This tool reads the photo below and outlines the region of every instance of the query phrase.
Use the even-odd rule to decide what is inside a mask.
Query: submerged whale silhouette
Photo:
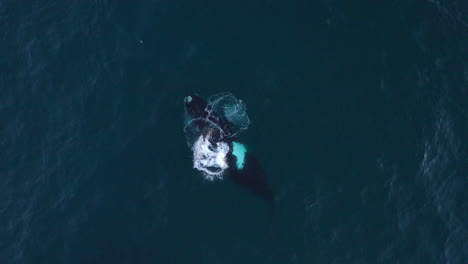
[[[265,201],[274,212],[274,195],[265,173],[260,164],[252,154],[246,150],[244,145],[238,142],[232,132],[234,125],[228,121],[225,117],[217,115],[212,111],[207,101],[194,93],[185,97],[185,106],[187,114],[195,121],[194,125],[199,134],[196,137],[208,138],[211,144],[215,145],[221,141],[228,144],[229,150],[224,158],[227,165],[224,175],[235,183],[250,191],[251,193]],[[214,129],[213,125],[217,126]]]

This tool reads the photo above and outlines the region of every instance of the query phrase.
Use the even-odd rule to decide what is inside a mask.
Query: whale
[[[196,132],[195,138],[197,138],[195,145],[204,143],[208,145],[208,149],[213,148],[223,149],[220,153],[220,157],[214,155],[212,160],[219,168],[211,168],[209,165],[205,166],[212,170],[207,172],[216,175],[221,169],[224,176],[231,181],[260,199],[267,203],[273,213],[275,208],[274,194],[265,172],[261,165],[257,159],[238,138],[233,131],[234,125],[223,116],[216,114],[209,103],[200,96],[192,92],[184,98],[185,110],[188,115],[193,122]]]

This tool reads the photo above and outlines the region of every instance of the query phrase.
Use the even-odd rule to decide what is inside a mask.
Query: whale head
[[[193,118],[201,118],[205,116],[207,114],[205,110],[207,106],[207,102],[199,96],[195,94],[191,94],[187,96],[184,99],[185,108],[188,114]]]

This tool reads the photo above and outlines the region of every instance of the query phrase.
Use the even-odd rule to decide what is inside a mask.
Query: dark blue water
[[[468,8],[465,1],[254,1],[0,1],[0,263],[439,263],[468,264]],[[192,166],[192,154],[185,141],[183,126],[183,98],[192,91],[206,97],[221,92],[230,92],[245,102],[252,123],[243,140],[263,165],[275,194],[277,212],[272,216],[261,200],[229,181],[209,183]]]

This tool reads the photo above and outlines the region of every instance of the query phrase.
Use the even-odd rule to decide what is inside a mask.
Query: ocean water
[[[320,0],[316,1],[142,1],[2,1],[0,9],[0,263],[425,263],[468,264],[468,5],[466,1],[363,1]],[[205,97],[222,92],[230,92],[245,102],[251,123],[242,140],[263,165],[275,194],[277,212],[271,216],[263,202],[230,181],[208,182],[192,167],[192,154],[185,141],[183,126],[183,98],[193,91]]]

